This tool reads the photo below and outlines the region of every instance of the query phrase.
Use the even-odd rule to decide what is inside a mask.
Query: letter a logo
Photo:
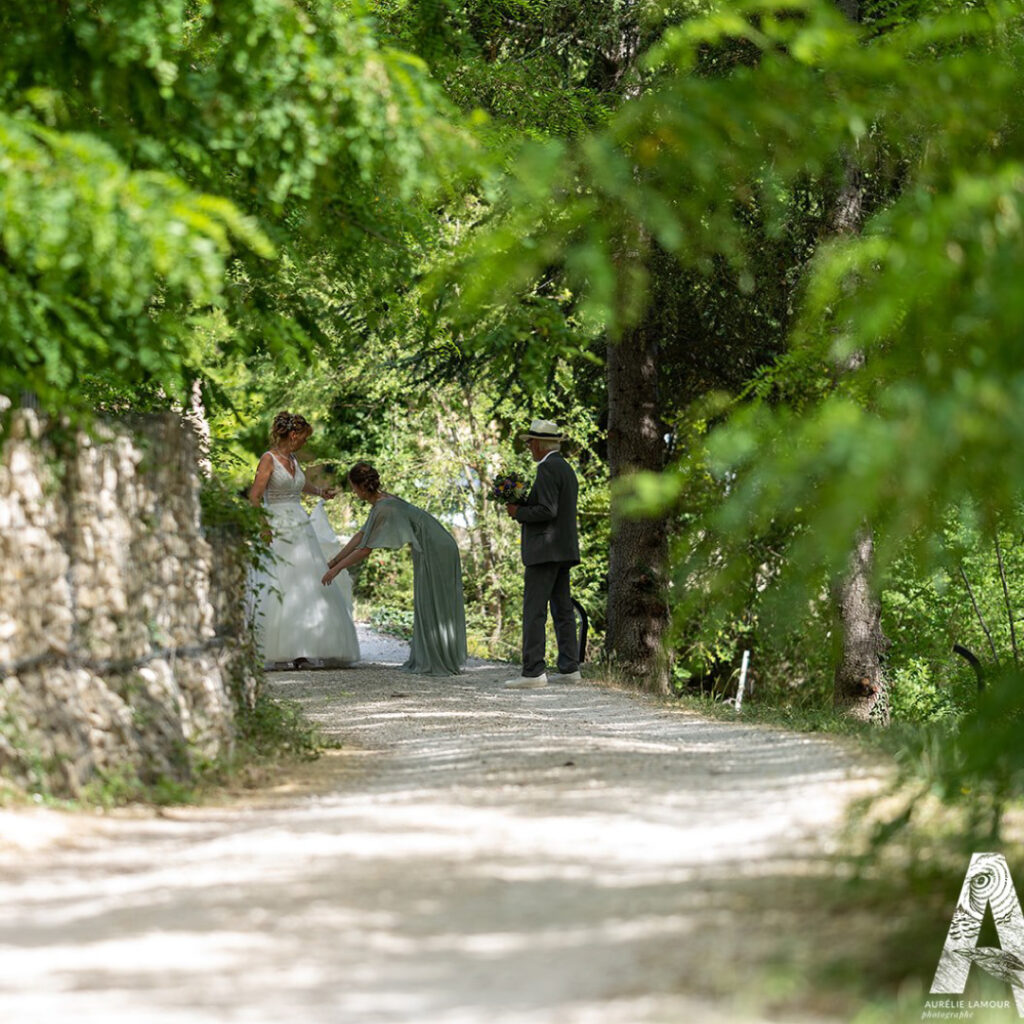
[[[1024,1018],[1024,914],[1005,859],[1000,853],[977,853],[972,856],[930,991],[934,994],[963,994],[971,966],[975,964],[987,973],[1011,985],[1019,1018]],[[990,906],[1001,948],[976,947],[986,909]]]

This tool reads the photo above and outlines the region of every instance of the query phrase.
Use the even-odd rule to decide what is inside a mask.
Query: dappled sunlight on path
[[[179,809],[169,818],[110,821],[42,853],[0,853],[0,896],[7,911],[0,926],[0,1001],[8,1021],[277,1021],[434,1024],[629,1024],[673,1020],[703,1022],[762,1019],[740,990],[744,979],[773,957],[773,924],[760,918],[749,887],[819,868],[845,801],[869,782],[840,748],[819,739],[705,720],[629,694],[586,684],[513,692],[500,688],[510,669],[476,663],[462,678],[446,680],[407,676],[387,666],[273,675],[273,692],[300,705],[347,749],[333,791],[263,806]]]

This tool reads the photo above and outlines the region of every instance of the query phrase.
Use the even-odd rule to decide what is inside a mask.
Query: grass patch
[[[267,785],[290,767],[315,761],[327,750],[337,749],[338,744],[324,736],[319,727],[307,719],[298,703],[274,698],[261,691],[254,708],[236,715],[237,741],[233,756],[213,766],[204,774],[203,789],[230,787],[255,788]]]
[[[830,708],[800,705],[780,707],[754,701],[743,702],[739,713],[733,704],[705,696],[683,694],[669,699],[672,704],[720,720],[777,726],[800,732],[816,732],[834,735],[858,736],[870,741],[887,730],[874,725],[839,716]]]
[[[818,734],[849,740],[865,754],[879,760],[879,768],[895,767],[902,761],[904,781],[911,781],[916,773],[906,763],[905,751],[921,746],[934,731],[935,725],[912,723],[895,723],[884,726],[840,716],[830,707],[824,708],[811,705],[797,705],[778,707],[755,701],[744,703],[738,713],[731,703],[694,695],[683,695],[664,699],[668,706],[683,708],[716,720],[788,729],[797,732]]]
[[[677,706],[699,714],[729,722],[746,722],[758,725],[772,725],[798,732],[819,732],[835,736],[856,736],[875,746],[881,737],[893,732],[893,726],[883,727],[838,715],[829,707],[825,708],[810,702],[779,706],[763,701],[752,699],[745,700],[738,713],[731,702],[705,695],[683,693],[669,699]]]
[[[314,759],[328,744],[318,728],[306,718],[297,703],[273,698],[261,693],[253,709],[245,711],[237,717],[239,746],[243,754],[254,759],[273,758],[283,756],[301,759]]]
[[[64,806],[84,805],[108,809],[139,803],[161,806],[166,806],[192,803],[196,801],[197,791],[194,785],[164,776],[158,776],[153,782],[144,782],[130,767],[113,771],[99,773],[84,786],[78,799],[64,804]]]

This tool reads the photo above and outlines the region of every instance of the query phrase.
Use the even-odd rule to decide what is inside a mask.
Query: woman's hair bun
[[[275,416],[271,431],[271,436],[275,441],[287,437],[292,431],[305,431],[311,429],[310,424],[301,414],[294,414],[287,411],[281,411]]]
[[[361,461],[353,465],[348,474],[348,479],[351,484],[357,485],[371,494],[376,494],[380,489],[380,477],[378,472],[369,462]]]

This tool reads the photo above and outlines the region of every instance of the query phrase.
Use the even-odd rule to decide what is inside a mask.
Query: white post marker
[[[737,693],[735,701],[735,708],[738,713],[740,711],[744,693],[745,683],[749,664],[750,650],[744,650],[743,655]]]

